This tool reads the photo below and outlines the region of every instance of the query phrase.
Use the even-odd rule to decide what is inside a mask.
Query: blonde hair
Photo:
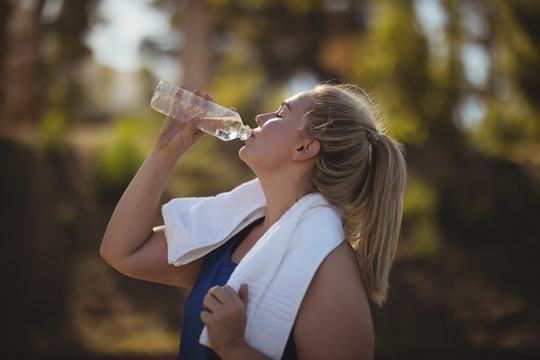
[[[346,240],[355,251],[366,288],[372,301],[380,307],[385,302],[388,288],[388,278],[397,247],[401,224],[403,198],[406,182],[406,165],[402,146],[382,132],[382,122],[377,109],[370,97],[359,88],[353,85],[342,85],[320,84],[311,91],[314,101],[314,106],[307,114],[302,128],[308,137],[316,139],[320,142],[321,148],[311,172],[308,177],[307,193],[318,192],[341,211]]]

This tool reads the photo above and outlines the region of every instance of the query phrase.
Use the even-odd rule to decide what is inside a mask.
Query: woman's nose
[[[265,114],[260,114],[256,116],[256,122],[260,125],[258,126],[262,126],[268,119],[272,118],[273,114],[274,113],[263,113]]]
[[[256,121],[260,127],[261,126],[264,124],[263,114],[260,114],[256,116]]]

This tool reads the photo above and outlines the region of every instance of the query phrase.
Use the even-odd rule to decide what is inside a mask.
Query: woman
[[[213,198],[176,199],[163,207],[165,226],[153,228],[160,195],[173,168],[180,158],[203,134],[196,129],[197,117],[184,124],[170,118],[166,119],[155,146],[120,200],[112,216],[101,246],[101,255],[114,267],[128,276],[192,289],[184,313],[180,350],[180,358],[265,359],[274,358],[327,359],[372,359],[374,355],[374,337],[368,298],[381,307],[386,297],[388,276],[398,241],[406,176],[406,166],[400,145],[383,133],[373,103],[355,86],[322,84],[309,91],[298,94],[284,101],[276,112],[256,116],[258,125],[238,155],[253,170],[258,178],[231,191]]]

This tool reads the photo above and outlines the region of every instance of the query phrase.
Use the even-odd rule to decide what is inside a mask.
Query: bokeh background
[[[255,127],[255,114],[275,110],[283,98],[330,79],[359,84],[375,97],[390,124],[388,132],[406,145],[410,176],[405,201],[403,237],[392,276],[389,300],[382,309],[373,307],[378,359],[540,359],[539,261],[540,245],[540,1],[531,0],[0,0],[0,192],[1,346],[3,359],[175,359],[186,291],[130,279],[109,268],[98,254],[100,240],[116,201],[151,148],[164,118],[149,107],[150,96],[160,78],[210,92],[218,104],[237,107],[245,123]],[[241,141],[222,142],[206,135],[179,163],[162,198],[164,202],[176,196],[217,194],[254,176],[237,157]]]

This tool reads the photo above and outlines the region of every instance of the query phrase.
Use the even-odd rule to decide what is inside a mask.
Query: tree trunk
[[[210,60],[211,55],[209,46],[210,30],[206,1],[202,0],[187,0],[186,9],[183,20],[184,26],[184,32],[186,36],[186,42],[181,54],[181,60],[183,68],[183,79],[180,80],[189,89],[197,88],[204,91],[208,84]]]
[[[37,120],[39,91],[40,59],[40,16],[45,0],[41,0],[30,5],[23,6],[19,0],[7,0],[2,4],[2,8],[8,10],[9,14],[5,15],[3,24],[2,54],[1,71],[3,80],[1,81],[2,109],[0,116],[0,133],[9,134],[21,128],[34,124]]]

